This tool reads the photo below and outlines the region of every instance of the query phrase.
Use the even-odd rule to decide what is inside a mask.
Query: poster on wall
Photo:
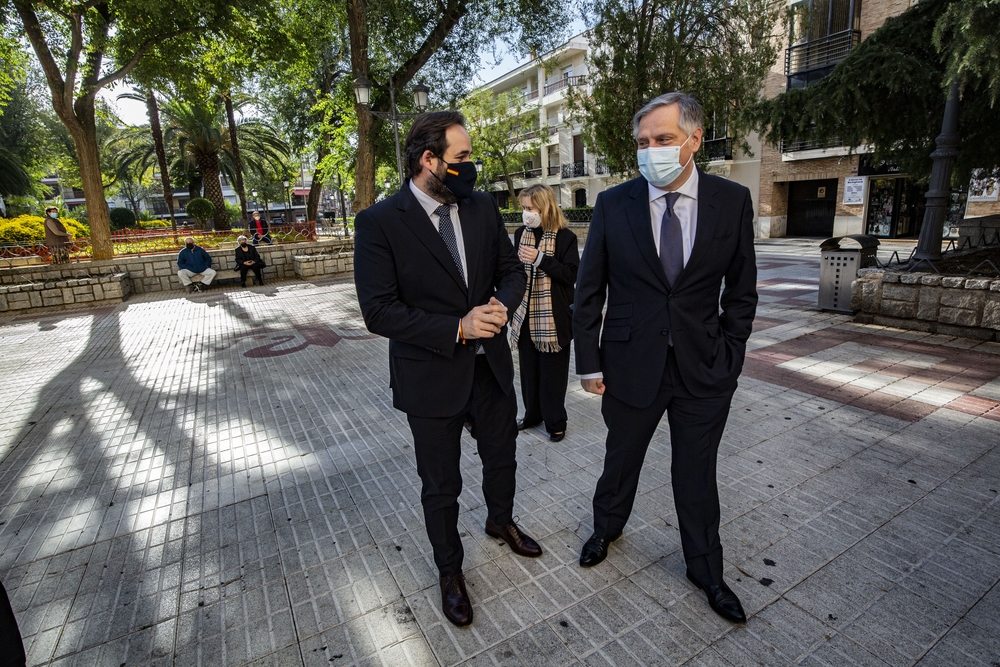
[[[866,177],[862,176],[849,176],[845,178],[843,205],[864,205],[864,190]]]
[[[1000,192],[1000,168],[995,168],[991,170],[983,169],[976,169],[972,171],[968,194],[967,202],[985,202],[998,201],[998,192]]]

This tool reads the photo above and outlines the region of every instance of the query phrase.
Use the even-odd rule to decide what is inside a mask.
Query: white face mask
[[[677,179],[693,158],[693,153],[684,165],[680,164],[680,150],[690,139],[692,135],[688,136],[684,143],[679,146],[653,147],[637,150],[637,159],[640,173],[652,186],[661,187],[667,185]]]
[[[537,212],[531,212],[526,210],[522,212],[522,216],[523,224],[528,228],[538,228],[541,224],[541,215]]]
[[[58,213],[56,212],[50,212],[49,215],[52,218],[58,218]]]

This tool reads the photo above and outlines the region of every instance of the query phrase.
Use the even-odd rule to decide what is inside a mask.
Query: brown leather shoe
[[[528,557],[536,557],[542,555],[542,549],[531,537],[521,532],[516,523],[512,521],[505,527],[501,527],[496,524],[487,518],[485,528],[485,532],[492,537],[504,540],[514,552],[520,555]]]
[[[471,624],[473,620],[473,611],[471,601],[467,592],[463,573],[451,576],[440,576],[440,582],[442,601],[442,609],[445,616],[455,625],[461,627]]]

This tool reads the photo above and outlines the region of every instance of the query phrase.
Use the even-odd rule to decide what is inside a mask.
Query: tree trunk
[[[358,122],[358,141],[355,170],[355,194],[354,209],[356,213],[370,206],[375,202],[375,151],[373,131],[374,119],[368,112],[367,108],[356,103],[354,107]],[[359,75],[369,76],[367,8],[367,0],[348,0],[348,21],[352,71]]]
[[[73,139],[77,154],[78,163],[88,214],[88,224],[90,228],[90,242],[95,260],[111,260],[115,256],[110,231],[110,211],[105,197],[103,181],[99,159],[99,152],[93,103],[87,104],[78,99],[75,105],[76,123],[66,125]]]
[[[242,220],[245,225],[248,218],[247,203],[244,184],[243,173],[243,168],[239,146],[237,128],[231,96],[231,91],[227,91],[224,97],[229,127],[230,137],[233,155],[237,194],[240,200]]]
[[[312,181],[306,204],[306,221],[318,220],[319,205],[319,201],[323,185],[319,178],[320,174],[320,170],[319,165],[328,153],[326,145],[329,140],[328,136],[324,134],[321,138],[320,143],[320,147],[317,152],[317,166],[314,172]]]
[[[202,197],[204,180],[203,175],[199,172],[190,175],[188,189],[189,199],[199,198]]]
[[[508,174],[505,173],[505,180],[507,185],[509,196],[509,200],[508,204],[511,209],[518,210],[519,206],[518,207],[519,202],[515,190],[512,177]]]
[[[229,230],[228,216],[225,206],[225,201],[222,190],[219,175],[219,160],[217,155],[205,155],[198,158],[198,162],[201,169],[204,185],[205,198],[210,200],[215,207],[214,230]]]
[[[145,90],[147,112],[150,122],[150,127],[160,173],[164,199],[171,219],[171,227],[176,241],[177,228],[173,202],[173,193],[165,152],[162,130],[156,98],[151,88]]]

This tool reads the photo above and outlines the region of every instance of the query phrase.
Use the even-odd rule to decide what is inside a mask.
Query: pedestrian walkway
[[[746,627],[733,627],[711,613],[702,594],[686,580],[670,485],[669,438],[664,425],[650,446],[632,519],[604,563],[586,571],[577,565],[579,549],[591,532],[591,494],[602,467],[604,431],[599,400],[570,379],[568,437],[551,444],[542,429],[518,437],[518,521],[546,550],[540,559],[522,559],[483,532],[485,516],[475,446],[465,434],[461,527],[475,623],[459,630],[442,617],[435,568],[422,523],[418,482],[405,418],[390,407],[387,342],[365,331],[351,281],[284,283],[246,290],[224,288],[197,295],[157,294],[133,298],[119,307],[0,320],[2,393],[0,417],[0,577],[10,594],[32,666],[393,665],[996,665],[1000,651],[1000,446],[1000,345],[851,323],[849,316],[817,312],[818,242],[775,240],[758,244],[760,307],[718,465],[727,578],[751,617]]]

